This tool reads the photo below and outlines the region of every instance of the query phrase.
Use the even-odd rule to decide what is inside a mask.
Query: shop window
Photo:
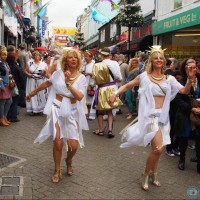
[[[176,9],[182,7],[182,0],[174,0],[174,9]]]
[[[100,31],[100,35],[101,33],[100,38],[100,42],[104,42],[105,40],[105,29],[104,29]]]
[[[110,38],[115,37],[117,28],[116,24],[111,24],[110,27]]]

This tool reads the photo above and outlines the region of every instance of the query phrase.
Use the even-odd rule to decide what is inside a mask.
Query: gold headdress
[[[150,55],[154,53],[155,52],[161,52],[159,53],[164,54],[164,51],[167,49],[162,49],[160,45],[155,45],[150,48],[152,50],[148,51],[150,52]]]

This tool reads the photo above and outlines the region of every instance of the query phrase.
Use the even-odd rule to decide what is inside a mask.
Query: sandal
[[[61,180],[62,176],[62,169],[60,168],[59,170],[55,170],[53,176],[52,177],[52,181],[53,183],[57,183]]]
[[[65,160],[67,168],[67,174],[68,176],[72,176],[73,175],[72,162],[73,161],[69,162],[68,163],[67,157]]]
[[[112,138],[116,136],[111,132],[113,131],[109,130],[108,132],[108,136],[107,134],[108,138]]]
[[[96,130],[95,131],[94,129],[93,134],[100,136],[104,136],[104,131],[100,131],[99,129]]]

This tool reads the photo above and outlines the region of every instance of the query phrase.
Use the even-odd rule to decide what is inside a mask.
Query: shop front
[[[166,49],[165,53],[167,57],[174,57],[178,59],[182,59],[190,57],[194,57],[199,60],[200,58],[200,11],[199,13],[200,7],[199,7],[192,9],[169,18],[153,23],[152,31],[152,35],[157,37],[157,43],[162,45],[162,48]]]
[[[149,47],[151,47],[153,43],[152,30],[152,25],[150,24],[144,24],[143,26],[136,30],[132,31],[132,40],[130,42],[130,56],[132,57],[134,56],[136,51],[143,51],[143,52],[149,49]],[[128,42],[121,45],[121,52],[124,53],[128,53],[129,51],[128,47],[129,49],[128,41],[126,40]]]

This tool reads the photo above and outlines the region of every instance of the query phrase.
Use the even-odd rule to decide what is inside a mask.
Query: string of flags
[[[111,5],[111,9],[112,11],[115,10],[119,9],[119,5],[118,5],[112,0],[100,0],[103,2],[109,2]]]
[[[88,7],[90,8],[91,14],[92,17],[95,22],[100,23],[104,23],[102,24],[109,22],[110,21],[108,17],[105,16],[97,10],[92,6]]]

